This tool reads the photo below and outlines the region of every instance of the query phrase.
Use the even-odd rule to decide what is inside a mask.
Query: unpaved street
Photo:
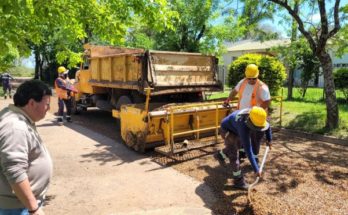
[[[344,141],[341,145],[298,137],[295,133],[286,134],[277,132],[274,136],[273,148],[268,157],[263,178],[252,193],[252,206],[247,204],[247,192],[232,190],[231,169],[219,167],[217,162],[212,158],[212,153],[223,146],[211,147],[195,151],[170,159],[151,151],[141,155],[126,148],[120,140],[114,120],[109,113],[96,110],[91,110],[73,118],[74,122],[65,126],[58,126],[52,123],[53,115],[39,126],[39,131],[43,136],[51,152],[55,164],[54,175],[48,194],[48,204],[45,209],[48,214],[159,214],[208,214],[221,215],[244,214],[347,214],[348,208],[348,141]],[[255,179],[247,160],[243,165],[249,183]],[[53,97],[52,113],[56,112]],[[163,183],[169,183],[168,187]]]
[[[209,187],[192,178],[181,173],[171,168],[167,168],[151,161],[148,157],[134,153],[122,144],[75,123],[60,126],[55,123],[54,115],[48,113],[45,119],[37,124],[38,130],[44,142],[47,146],[53,159],[54,165],[54,174],[48,193],[44,211],[49,215],[67,214],[71,215],[94,214],[102,215],[117,214],[166,214],[173,215],[180,214],[184,215],[197,214],[211,214],[210,207],[216,200]],[[7,101],[1,100],[1,108],[6,105]]]
[[[175,160],[167,158],[150,150],[144,155],[164,167],[170,167],[199,181],[213,191],[216,201],[211,205],[210,199],[202,198],[215,215],[248,214],[340,214],[347,214],[348,208],[348,141],[340,141],[345,144],[340,145],[298,137],[295,133],[281,133],[277,132],[274,136],[274,146],[268,157],[265,167],[265,173],[263,179],[252,193],[252,208],[247,203],[247,192],[232,189],[231,169],[219,167],[217,162],[212,158],[212,153],[223,146],[221,144],[216,146],[190,152],[182,156],[177,156]],[[120,141],[115,122],[109,113],[96,110],[90,110],[74,117],[74,124],[79,124],[113,139],[114,143],[119,147]],[[255,179],[248,162],[243,163],[248,182],[252,183]],[[138,154],[133,152],[129,153]]]

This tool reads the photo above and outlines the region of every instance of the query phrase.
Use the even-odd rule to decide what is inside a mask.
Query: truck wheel
[[[81,109],[80,111],[80,108],[78,108],[76,100],[73,98],[72,99],[72,103],[71,101],[72,105],[71,110],[72,114],[76,115],[80,113]]]
[[[118,100],[116,104],[116,110],[120,111],[121,106],[124,105],[128,104],[132,104],[131,99],[127,96],[121,96]],[[117,130],[118,128],[121,132],[121,121],[120,119],[116,119],[116,124]]]
[[[133,148],[136,149],[134,150],[140,153],[145,153],[145,148],[146,134],[142,132],[137,132],[136,144],[135,144]]]

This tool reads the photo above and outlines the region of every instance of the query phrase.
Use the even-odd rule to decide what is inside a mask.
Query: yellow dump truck
[[[203,102],[203,92],[221,91],[222,83],[218,79],[218,60],[213,56],[209,56],[196,53],[153,51],[105,46],[95,46],[86,44],[85,49],[85,57],[80,69],[76,75],[76,87],[79,91],[75,98],[75,110],[86,110],[90,107],[95,107],[112,112],[112,116],[119,120],[122,139],[130,147],[140,152],[150,147],[156,147],[157,151],[166,154],[172,154],[216,143],[219,141],[218,132],[220,121],[232,110],[222,106],[222,102]]]

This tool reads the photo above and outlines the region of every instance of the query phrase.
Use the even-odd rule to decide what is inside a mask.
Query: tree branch
[[[203,25],[199,33],[195,39],[195,41],[199,41],[201,39],[204,34],[206,26],[204,25]]]
[[[334,23],[335,23],[334,27],[329,33],[328,38],[330,38],[336,34],[340,29],[341,28],[340,24],[339,13],[339,8],[340,0],[336,0],[335,2],[334,11]]]
[[[317,49],[317,45],[311,35],[304,27],[304,26],[303,22],[299,16],[290,6],[287,1],[275,0],[269,0],[269,1],[279,5],[285,8],[289,13],[296,21],[298,24],[298,28],[302,34],[306,37],[313,51],[316,51]]]

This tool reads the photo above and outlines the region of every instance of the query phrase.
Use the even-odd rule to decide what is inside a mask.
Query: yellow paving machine
[[[127,145],[137,151],[143,151],[147,148],[154,147],[156,151],[169,155],[217,143],[222,140],[219,137],[219,127],[221,120],[231,112],[235,106],[232,102],[231,107],[227,108],[223,106],[221,101],[213,102],[203,101],[204,92],[222,91],[222,84],[218,79],[218,61],[216,57],[197,53],[156,51],[113,47],[109,46],[94,46],[86,43],[84,59],[80,69],[76,74],[75,86],[80,92],[75,96],[74,111],[86,110],[90,107],[97,107],[103,110],[109,110],[118,121],[122,138]]]

